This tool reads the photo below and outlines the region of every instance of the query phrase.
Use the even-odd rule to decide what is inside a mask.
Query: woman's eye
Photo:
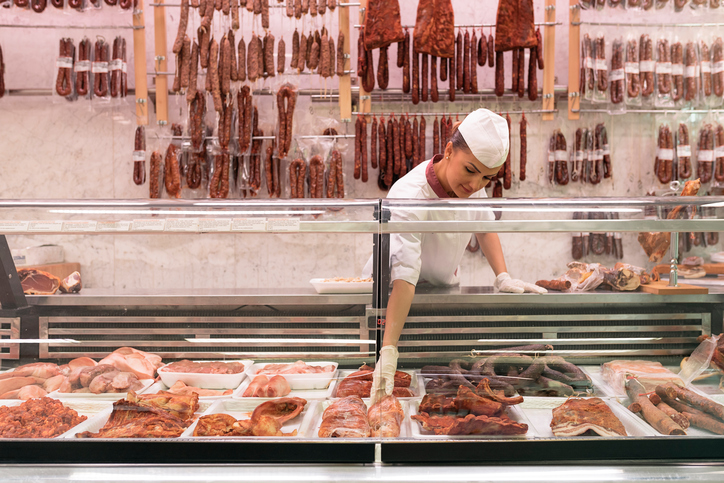
[[[473,171],[469,168],[466,167],[466,171],[471,174],[474,174],[474,171]]]

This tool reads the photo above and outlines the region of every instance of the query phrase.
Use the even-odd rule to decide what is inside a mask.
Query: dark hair
[[[457,150],[461,150],[470,153],[471,151],[468,145],[463,136],[458,129],[462,121],[458,121],[452,126],[450,136],[449,142],[452,142],[453,149]]]

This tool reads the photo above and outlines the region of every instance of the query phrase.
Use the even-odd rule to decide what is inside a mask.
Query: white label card
[[[96,227],[96,232],[125,232],[130,230],[131,225],[130,221],[107,221],[102,222],[97,222]]]
[[[92,72],[95,73],[108,73],[108,63],[106,62],[93,62],[92,65]]]
[[[677,155],[679,158],[686,157],[691,157],[691,146],[689,145],[681,145],[677,147]]]
[[[554,157],[556,162],[557,161],[568,161],[568,155],[566,151],[561,150],[557,150]]]
[[[59,68],[72,68],[73,66],[73,58],[71,57],[58,57],[56,62],[56,66]]]
[[[606,59],[596,59],[595,62],[596,70],[603,71],[607,70],[608,68],[607,62]]]
[[[189,219],[181,218],[179,219],[166,219],[165,231],[174,232],[198,232],[199,219]]]
[[[0,233],[19,232],[23,232],[28,231],[30,221],[11,221],[5,220],[7,221],[0,221]]]
[[[684,65],[679,63],[675,63],[677,64],[672,64],[672,67],[671,71],[672,75],[676,75],[680,76],[684,74]]]
[[[717,61],[719,62],[714,62],[713,65],[712,71],[713,73],[717,73],[724,72],[724,61]]]
[[[87,60],[85,61],[77,61],[75,64],[74,68],[75,72],[87,72],[91,70],[91,62]]]
[[[708,61],[702,61],[700,65],[702,74],[703,73],[711,73],[712,69],[711,67],[711,63]]]
[[[131,227],[131,231],[165,231],[166,219],[157,220],[153,220],[140,219],[136,220],[133,220]]]
[[[700,150],[698,153],[698,161],[707,162],[713,162],[714,158],[714,151],[712,150]]]
[[[715,155],[716,158],[720,158],[724,157],[724,146],[717,146],[714,151]]]
[[[281,218],[277,219],[269,219],[267,223],[267,231],[278,232],[294,232],[299,231],[300,227],[300,220],[297,218]]]
[[[63,221],[62,232],[95,232],[97,223],[96,221]]]
[[[231,227],[231,231],[251,231],[255,232],[267,230],[267,218],[236,218],[232,220]]]
[[[655,62],[653,61],[640,61],[639,65],[639,69],[641,73],[648,72],[653,72],[655,69]]]
[[[639,74],[640,72],[639,64],[635,62],[629,62],[625,63],[625,72],[628,74]]]
[[[134,151],[133,154],[133,160],[134,162],[145,161],[146,156],[146,152],[144,151]]]
[[[52,221],[46,222],[34,221],[36,222],[31,221],[28,227],[28,231],[35,232],[58,232],[62,231],[63,221]]]
[[[659,74],[671,74],[672,72],[672,64],[669,62],[658,62],[660,63],[656,63],[656,73]]]
[[[230,219],[200,219],[198,227],[199,232],[229,232],[231,229],[231,223],[232,223]]]
[[[610,77],[610,81],[614,82],[615,81],[620,81],[624,79],[625,75],[624,70],[620,69],[619,69],[612,71]]]
[[[686,78],[691,78],[698,77],[696,66],[687,66],[684,74]]]
[[[674,150],[672,149],[658,149],[657,154],[658,158],[661,160],[673,160],[674,158]]]

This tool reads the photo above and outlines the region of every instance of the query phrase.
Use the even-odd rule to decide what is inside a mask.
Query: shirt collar
[[[431,160],[426,169],[426,179],[428,183],[431,187],[434,193],[440,198],[451,198],[451,196],[446,192],[435,173],[434,164],[438,162],[443,158],[443,154],[435,154]]]

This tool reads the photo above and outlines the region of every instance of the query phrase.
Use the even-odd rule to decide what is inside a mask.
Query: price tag
[[[704,73],[710,73],[712,72],[711,63],[708,61],[702,61],[701,64],[701,72]]]
[[[672,64],[671,74],[673,75],[677,75],[679,76],[684,75],[684,65],[679,63],[675,63],[677,64]]]
[[[698,77],[696,66],[687,66],[685,70],[685,74],[684,74],[686,78],[693,78]]]
[[[289,219],[291,218],[281,218],[277,219],[269,219],[267,223],[267,231],[274,232],[295,232],[299,231],[300,227],[300,220],[297,218]]]
[[[123,60],[121,69],[123,73],[127,73],[127,62],[124,61]]]
[[[130,230],[131,225],[131,221],[109,221],[105,222],[97,222],[96,227],[96,232],[126,232]]]
[[[691,146],[689,145],[681,145],[677,147],[677,155],[679,158],[686,157],[691,157]]]
[[[231,231],[253,231],[251,232],[267,231],[267,218],[234,218],[231,223]]]
[[[137,219],[132,221],[131,231],[164,231],[165,229],[166,219],[156,220]]]
[[[639,69],[641,73],[650,72],[654,72],[655,68],[655,62],[653,61],[640,61],[639,65]]]
[[[724,146],[717,146],[714,151],[715,155],[716,158],[720,158],[724,157]]]
[[[674,159],[674,150],[672,149],[661,149],[661,148],[657,150],[657,157],[661,160],[665,160],[665,161]]]
[[[595,150],[595,160],[598,161],[603,159],[603,150],[601,149],[597,149],[599,150]]]
[[[31,221],[28,227],[28,231],[33,232],[62,232],[63,221],[55,221],[43,222],[39,221],[35,222]]]
[[[62,232],[95,232],[96,228],[97,222],[93,221],[64,221],[62,227]]]
[[[589,69],[593,69],[594,67],[594,65],[592,57],[586,57],[585,60],[585,67]]]
[[[658,62],[660,63],[656,63],[656,73],[659,74],[671,74],[672,72],[672,64],[669,62]]]
[[[231,229],[231,225],[232,221],[229,219],[199,219],[198,231],[203,233],[206,232],[229,232]]]
[[[610,156],[610,148],[608,144],[604,144],[603,149],[603,155],[606,156]]]
[[[619,69],[612,71],[610,75],[610,80],[611,82],[624,80],[623,79],[625,78],[625,74],[623,69]]]
[[[121,70],[122,68],[122,63],[123,63],[121,59],[113,59],[109,64],[109,68],[111,71],[116,70]]]
[[[596,70],[603,71],[607,70],[608,68],[607,62],[606,59],[596,59],[595,62]]]
[[[108,63],[106,62],[93,62],[92,65],[92,73],[108,73]]]
[[[73,68],[73,58],[71,57],[58,57],[56,62],[56,66],[59,68]]]
[[[0,221],[0,233],[20,232],[24,232],[28,231],[30,221],[10,221],[6,220],[4,221]]]
[[[584,156],[585,156],[583,151],[576,151],[576,153],[575,160],[580,162],[584,160]]]
[[[712,150],[700,150],[698,153],[698,161],[705,162],[713,162],[714,158],[714,151]]]
[[[134,162],[145,161],[146,157],[146,152],[144,151],[133,151],[133,160]]]
[[[639,63],[633,62],[626,62],[625,65],[625,72],[628,74],[639,74],[640,72]]]
[[[172,232],[198,232],[199,220],[197,219],[189,219],[181,218],[179,219],[167,219],[165,226],[165,231]]]
[[[724,61],[713,62],[712,73],[716,74],[717,73],[724,72]]]
[[[555,153],[554,157],[555,161],[568,161],[568,156],[566,151],[560,150],[556,150]]]
[[[87,72],[91,70],[91,62],[87,60],[83,60],[85,61],[77,61],[75,64],[74,68],[75,72]]]

